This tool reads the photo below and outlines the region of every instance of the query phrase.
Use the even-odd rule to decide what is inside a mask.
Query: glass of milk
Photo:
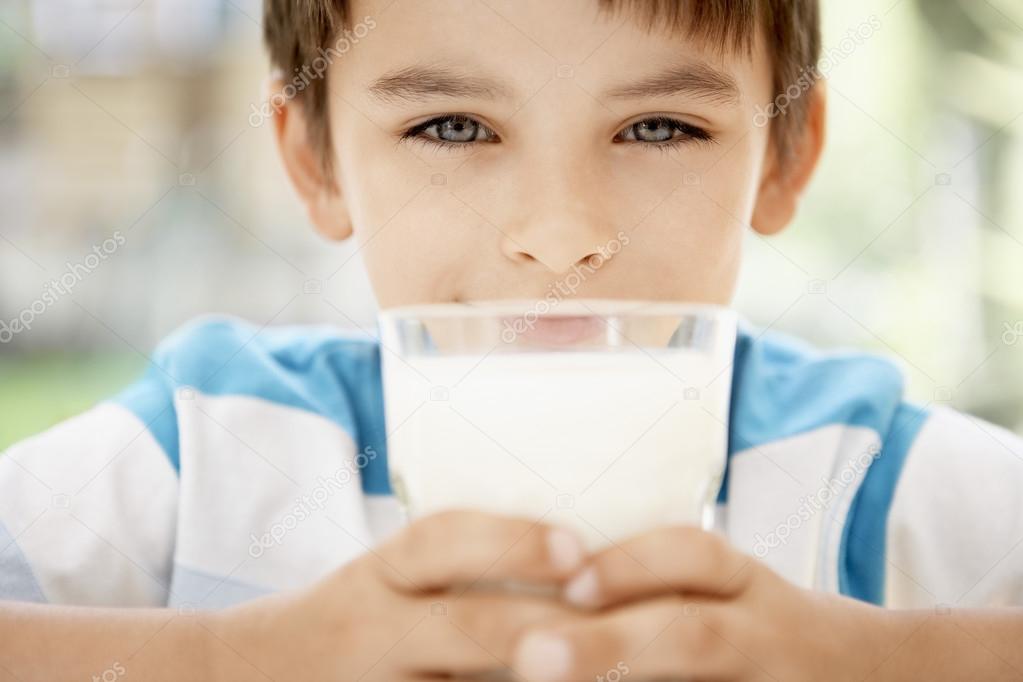
[[[737,317],[731,310],[715,306],[624,301],[575,300],[426,305],[384,310],[380,318],[389,468],[392,486],[410,518],[452,508],[479,510],[564,525],[576,530],[592,551],[662,525],[690,524],[710,528],[726,462],[730,389]]]

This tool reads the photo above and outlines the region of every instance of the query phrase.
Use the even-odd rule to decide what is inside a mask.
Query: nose
[[[523,208],[516,219],[508,226],[502,239],[502,252],[517,264],[538,263],[554,274],[563,274],[595,255],[606,251],[605,246],[614,233],[605,212],[601,210],[598,185],[593,177],[578,169],[583,165],[562,161],[533,165],[525,171],[529,177],[518,186],[523,190],[517,205]]]

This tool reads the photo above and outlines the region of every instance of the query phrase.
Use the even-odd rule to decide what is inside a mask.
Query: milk
[[[725,468],[732,343],[724,343],[715,349],[622,349],[591,351],[490,353],[400,357],[384,352],[384,375],[389,463],[393,486],[412,518],[451,508],[473,509],[560,524],[576,530],[591,551],[665,524],[707,525]]]

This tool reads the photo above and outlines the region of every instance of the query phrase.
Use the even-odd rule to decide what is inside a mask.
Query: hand
[[[509,581],[550,586],[553,596],[585,559],[582,544],[567,531],[531,522],[466,512],[448,512],[417,521],[375,552],[369,552],[301,594],[265,597],[227,610],[209,628],[214,635],[211,647],[226,663],[216,671],[215,679],[256,679],[264,675],[276,680],[401,680],[440,675],[463,676],[483,675],[510,667],[514,645],[526,628],[544,621],[567,618],[573,610],[556,599],[482,588]]]
[[[884,610],[841,597],[808,591],[792,585],[760,563],[732,548],[722,537],[694,528],[674,527],[648,533],[594,555],[565,588],[565,601],[595,612],[587,618],[578,616],[532,628],[523,638],[516,655],[514,669],[529,680],[629,679],[799,680],[864,680],[896,645],[883,637],[887,620]]]

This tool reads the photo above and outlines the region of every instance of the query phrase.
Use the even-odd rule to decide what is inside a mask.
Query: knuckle
[[[701,547],[704,542],[702,536],[704,532],[698,528],[680,525],[669,528],[667,535],[667,543],[674,555],[687,556],[701,553]],[[664,553],[664,542],[659,543],[652,543],[651,551]]]
[[[679,542],[696,551],[709,551],[711,545],[715,543],[717,536],[694,526],[682,526],[678,528]]]
[[[682,540],[687,548],[688,553],[701,560],[701,564],[711,567],[720,566],[727,558],[727,548],[722,539],[718,535],[693,527],[682,528]]]
[[[480,609],[475,607],[465,600],[454,600],[450,605],[447,614],[451,624],[461,631],[477,639],[481,637],[493,619],[484,617],[484,612]]]
[[[438,578],[437,553],[444,547],[445,539],[452,537],[448,516],[449,512],[443,512],[422,519],[410,525],[394,539],[383,554],[386,558],[382,571],[392,582],[405,583],[404,576],[416,576],[418,580],[430,582]],[[396,573],[398,578],[394,580]]]
[[[408,549],[420,552],[429,551],[454,538],[464,538],[468,529],[467,516],[466,512],[454,510],[447,510],[434,513],[424,518],[410,526],[406,539]]]
[[[709,656],[719,644],[719,639],[712,624],[708,621],[708,614],[702,612],[698,604],[680,595],[662,599],[649,616],[651,628],[665,634],[659,638],[657,657],[670,663],[672,670],[686,670],[695,661],[702,660]]]
[[[574,657],[572,672],[565,678],[574,679],[598,678],[601,674],[606,673],[610,661],[622,660],[630,653],[628,644],[629,638],[619,625],[609,627],[593,628],[563,627],[559,632],[570,646],[571,650],[585,652],[585,655]]]
[[[397,563],[399,568],[417,565],[432,545],[435,534],[432,524],[418,524],[409,528],[408,532],[402,535],[401,539],[397,544]]]
[[[715,629],[703,618],[687,619],[682,626],[677,629],[677,638],[680,650],[684,652],[688,660],[705,660],[713,658],[721,645],[721,638]]]
[[[432,514],[420,520],[415,526],[421,532],[430,534],[447,533],[454,531],[465,525],[465,520],[468,513],[458,510],[443,510]]]

